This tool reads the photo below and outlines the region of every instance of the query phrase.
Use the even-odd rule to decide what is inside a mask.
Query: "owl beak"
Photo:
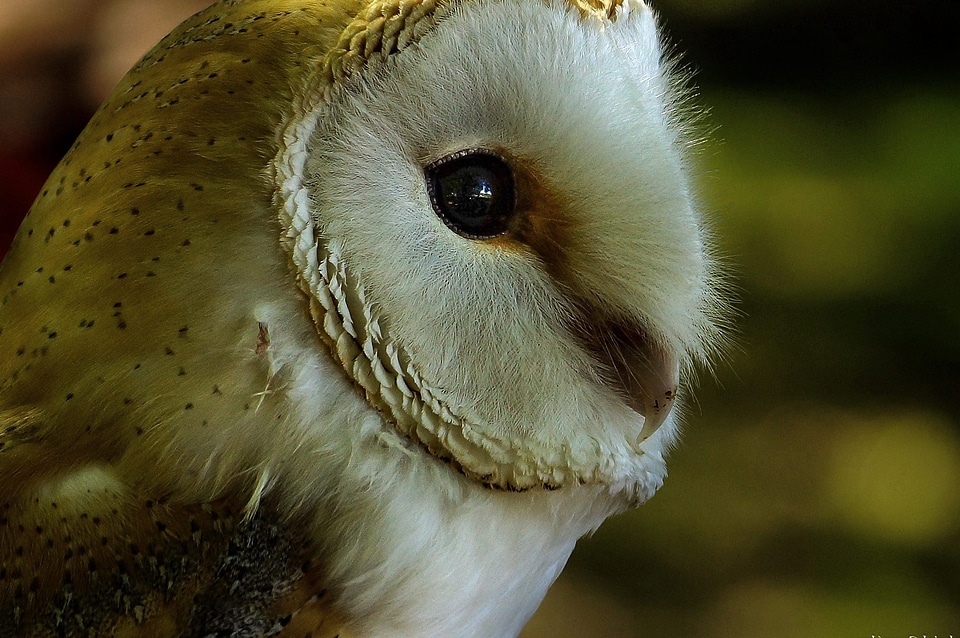
[[[638,446],[655,433],[668,417],[673,407],[679,387],[679,360],[670,350],[650,337],[646,331],[632,322],[614,321],[595,318],[583,324],[591,327],[587,330],[578,330],[578,335],[599,366],[600,376],[604,383],[616,392],[627,406],[644,417],[644,423],[636,442]]]
[[[644,416],[644,425],[637,440],[638,445],[655,433],[664,422],[672,410],[679,386],[679,364],[675,357],[660,347],[642,348],[642,360],[636,363],[631,376],[634,378],[635,387],[626,386],[626,390],[631,396],[639,397],[642,405],[639,409],[633,405],[634,409]]]

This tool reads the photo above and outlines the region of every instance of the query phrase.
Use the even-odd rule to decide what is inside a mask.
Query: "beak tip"
[[[671,386],[658,395],[653,397],[647,396],[644,401],[644,423],[637,440],[638,445],[644,442],[657,431],[667,418],[672,410],[677,393],[677,384],[671,384]]]

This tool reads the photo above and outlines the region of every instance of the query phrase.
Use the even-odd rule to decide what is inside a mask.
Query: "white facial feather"
[[[653,16],[644,6],[612,23],[570,20],[567,6],[533,2],[516,5],[494,2],[481,6],[457,6],[437,16],[437,25],[415,45],[332,92],[293,132],[295,153],[308,148],[302,175],[286,196],[303,257],[298,264],[312,294],[322,295],[311,257],[315,239],[325,254],[334,253],[340,274],[362,290],[389,343],[416,372],[416,382],[455,417],[422,433],[428,446],[450,428],[458,434],[436,444],[468,471],[491,483],[519,487],[575,481],[614,483],[634,476],[644,418],[624,405],[597,377],[594,362],[563,326],[576,312],[566,294],[569,286],[616,318],[629,317],[681,359],[700,357],[713,334],[710,266],[686,185]],[[457,150],[495,148],[529,167],[562,204],[557,217],[567,217],[571,281],[556,281],[536,253],[468,239],[451,232],[431,208],[422,167]],[[668,442],[673,434],[668,427],[660,433]],[[280,160],[280,170],[297,162]]]

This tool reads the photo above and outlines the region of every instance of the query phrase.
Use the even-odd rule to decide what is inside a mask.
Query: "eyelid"
[[[509,167],[511,165],[504,156],[493,150],[481,146],[476,148],[472,148],[460,150],[446,155],[425,165],[423,170],[426,171],[437,168],[445,164],[465,157],[481,155],[492,157],[502,162]]]

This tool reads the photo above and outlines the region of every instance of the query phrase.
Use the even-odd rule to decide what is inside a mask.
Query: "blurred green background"
[[[655,4],[684,65],[694,71],[705,138],[695,157],[701,198],[740,296],[737,342],[713,377],[705,373],[691,399],[683,441],[671,456],[671,475],[661,493],[644,507],[609,521],[593,538],[583,540],[523,638],[612,637],[857,637],[960,636],[960,275],[960,13],[953,3],[802,0],[662,0]],[[207,0],[61,0],[56,12],[43,0],[0,0],[0,222],[11,233],[42,182],[119,73],[163,33]]]

